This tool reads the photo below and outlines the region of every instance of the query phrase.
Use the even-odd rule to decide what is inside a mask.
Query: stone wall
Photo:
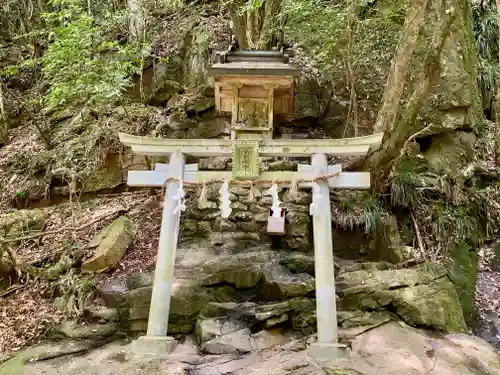
[[[204,237],[209,238],[212,245],[238,246],[247,244],[256,245],[264,243],[272,243],[281,248],[305,252],[312,251],[312,224],[309,212],[309,205],[312,199],[310,192],[302,191],[295,197],[290,197],[287,193],[287,189],[280,188],[280,199],[283,203],[282,207],[286,209],[285,224],[285,234],[281,236],[268,236],[267,231],[267,221],[271,211],[272,197],[264,194],[267,188],[254,188],[254,197],[249,197],[250,189],[242,186],[230,185],[230,196],[232,212],[228,219],[221,218],[219,211],[219,184],[208,187],[207,203],[203,209],[198,203],[200,189],[192,190],[188,193],[187,202],[187,209],[181,220],[181,241],[188,241],[195,238]]]

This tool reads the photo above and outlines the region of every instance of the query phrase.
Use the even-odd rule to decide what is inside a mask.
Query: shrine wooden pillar
[[[279,86],[276,84],[267,84],[263,87],[268,90],[268,126],[270,130],[268,132],[268,139],[272,139],[273,137],[274,119],[274,93],[275,89]]]

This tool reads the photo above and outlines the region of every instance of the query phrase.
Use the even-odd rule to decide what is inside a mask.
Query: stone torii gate
[[[163,214],[147,333],[133,344],[136,352],[147,353],[157,353],[168,352],[175,344],[172,338],[167,337],[167,333],[180,219],[180,213],[173,213],[177,203],[175,199],[180,184],[178,179],[190,182],[206,180],[233,180],[233,173],[229,171],[199,171],[197,165],[185,165],[186,155],[197,157],[218,156],[232,156],[234,145],[234,140],[211,140],[203,139],[181,140],[140,137],[120,133],[120,140],[136,154],[152,156],[171,155],[168,166],[161,164],[156,166],[156,171],[129,171],[128,176],[128,185],[136,187],[164,187],[167,180]],[[265,181],[281,180],[308,179],[338,172],[338,175],[328,180],[318,180],[321,197],[329,197],[329,188],[350,189],[366,189],[370,187],[370,174],[365,172],[342,172],[340,165],[328,165],[327,156],[357,156],[366,155],[370,148],[379,146],[382,139],[382,134],[356,138],[309,140],[272,140],[266,139],[259,141],[256,152],[258,156],[291,157],[311,157],[311,165],[299,165],[298,172],[263,172],[251,181],[267,180]],[[310,345],[309,354],[318,360],[330,360],[345,356],[345,346],[338,344],[332,239],[330,200],[325,199],[320,202],[323,208],[322,213],[313,216],[318,342]],[[311,188],[312,183],[301,183],[299,188]],[[313,194],[313,204],[317,203]]]
[[[300,183],[298,188],[310,188],[314,186],[313,205],[321,208],[313,216],[318,341],[309,348],[310,355],[318,360],[332,360],[346,355],[346,348],[338,343],[330,203],[329,188],[352,189],[366,189],[370,187],[370,174],[363,172],[342,172],[340,165],[328,166],[327,156],[365,156],[371,148],[377,148],[382,140],[382,134],[346,139],[273,139],[274,116],[291,117],[293,113],[295,77],[301,72],[288,64],[287,57],[282,51],[226,52],[210,69],[215,77],[215,104],[217,113],[231,113],[231,139],[159,139],[120,134],[120,140],[136,154],[151,156],[170,156],[169,165],[158,164],[155,171],[129,171],[128,186],[140,187],[166,187],[163,215],[148,324],[147,335],[134,342],[134,351],[142,353],[166,353],[174,347],[175,341],[167,336],[168,323],[180,219],[180,212],[175,211],[178,202],[176,198],[182,179],[185,183],[210,180],[241,180],[256,183],[266,181],[282,181],[312,180],[323,176],[314,183],[309,181]],[[259,172],[259,159],[261,157],[311,157],[311,165],[299,165],[298,172]],[[197,164],[185,165],[186,155],[197,157],[232,156],[233,171],[199,171]]]

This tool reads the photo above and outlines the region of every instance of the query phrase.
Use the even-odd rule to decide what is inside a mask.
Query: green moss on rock
[[[344,273],[337,278],[337,284],[342,297],[338,303],[339,308],[347,310],[377,310],[388,309],[394,312],[404,321],[411,325],[428,327],[444,331],[461,332],[465,331],[466,327],[463,314],[456,291],[451,281],[446,277],[447,273],[443,266],[432,263],[426,263],[414,269],[392,269],[381,271],[367,271],[363,270]]]
[[[42,210],[38,209],[32,209],[30,210],[25,209],[21,210],[17,210],[0,217],[0,234],[4,236],[16,236],[29,231],[42,230],[45,223],[45,216]]]
[[[463,310],[463,313],[466,318],[468,324],[472,324],[475,297],[477,270],[477,262],[478,254],[475,246],[462,241],[461,243],[455,245],[451,253],[451,257],[446,261],[450,277],[454,284]]]
[[[112,223],[101,232],[96,237],[90,244],[91,246],[97,246],[94,256],[82,264],[82,271],[89,272],[102,272],[115,268],[122,258],[125,252],[135,239],[135,226],[131,220],[125,216],[121,216]]]
[[[394,291],[392,298],[397,314],[407,323],[414,326],[420,326],[429,327],[443,331],[458,332],[465,332],[467,329],[465,322],[463,313],[453,284],[446,277],[429,284],[419,285],[412,288],[405,288]]]

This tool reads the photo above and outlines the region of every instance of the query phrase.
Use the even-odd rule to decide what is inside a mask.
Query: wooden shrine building
[[[294,79],[300,75],[300,70],[288,64],[288,58],[283,51],[279,52],[271,51],[238,51],[219,54],[219,62],[213,65],[210,70],[215,79],[215,102],[217,114],[231,114],[231,121],[232,139],[272,139],[273,135],[274,116],[279,115],[290,118],[293,114],[294,92]]]
[[[288,64],[288,57],[284,52],[268,51],[229,51],[218,54],[218,62],[212,66],[210,70],[215,79],[215,104],[218,115],[231,114],[231,138],[234,142],[233,159],[234,166],[233,171],[233,178],[253,179],[259,177],[258,141],[273,138],[274,122],[275,116],[291,117],[293,113],[295,78],[300,75],[300,70]]]

